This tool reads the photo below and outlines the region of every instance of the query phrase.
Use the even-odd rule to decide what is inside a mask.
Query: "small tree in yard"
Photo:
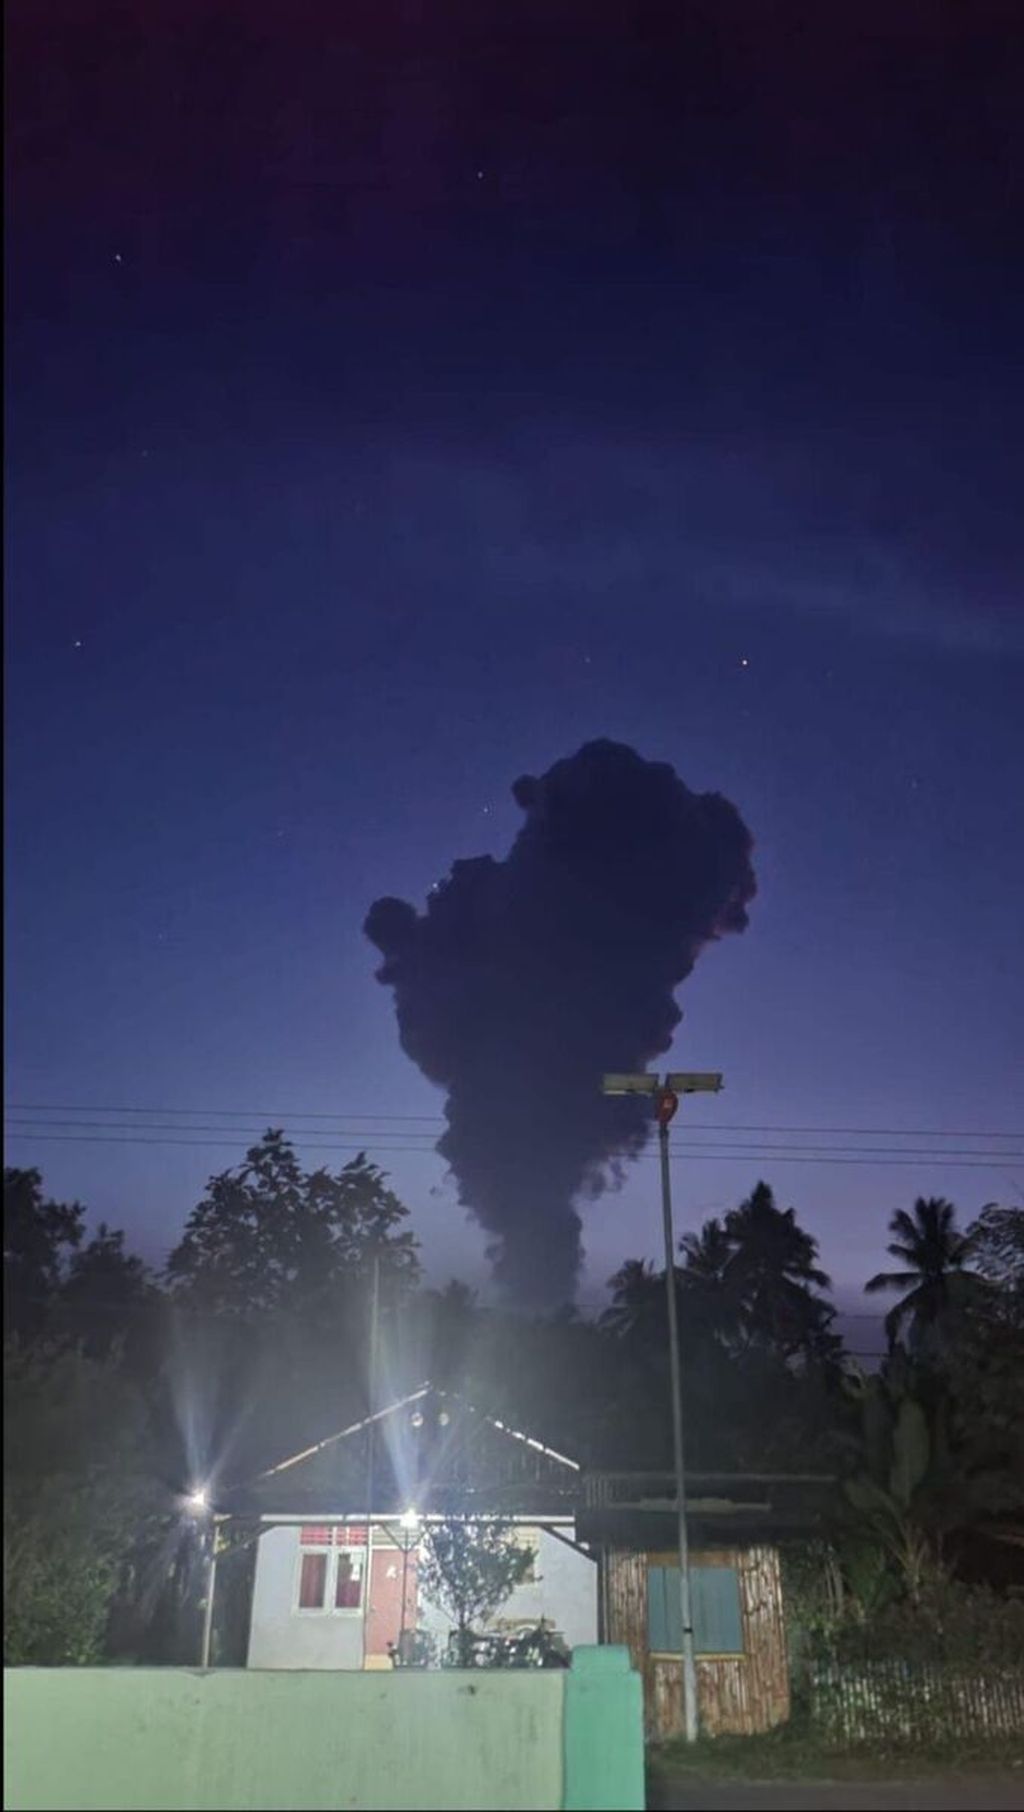
[[[514,1541],[514,1527],[510,1522],[453,1519],[428,1526],[425,1541],[426,1553],[420,1567],[419,1582],[427,1599],[451,1618],[457,1633],[458,1665],[470,1666],[474,1626],[495,1612],[529,1573],[536,1552]]]

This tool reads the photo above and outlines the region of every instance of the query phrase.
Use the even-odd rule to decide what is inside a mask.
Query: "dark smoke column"
[[[424,915],[398,899],[378,899],[367,916],[365,932],[385,957],[377,977],[394,990],[402,1046],[428,1078],[447,1089],[447,1129],[438,1146],[457,1179],[460,1199],[492,1237],[489,1255],[507,1295],[527,1307],[558,1307],[572,1299],[581,1260],[580,1221],[573,1198],[598,1194],[641,1147],[648,1131],[641,1103],[601,1097],[601,1072],[639,1070],[666,1051],[681,1015],[673,996],[706,943],[747,926],[747,905],[755,893],[750,836],[736,809],[718,794],[692,794],[669,765],[647,762],[628,746],[597,740],[536,778],[523,777],[512,790],[527,817],[504,862],[485,857],[454,862],[449,878],[429,897]]]

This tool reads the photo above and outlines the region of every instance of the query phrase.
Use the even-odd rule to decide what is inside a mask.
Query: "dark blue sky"
[[[393,1172],[437,1274],[481,1272],[481,1249],[427,1145],[442,1102],[403,1056],[360,924],[379,893],[422,899],[456,856],[504,852],[521,819],[509,787],[595,735],[619,738],[734,800],[754,833],[760,890],[747,933],[705,954],[684,990],[678,1061],[725,1069],[728,1094],[692,1118],[756,1149],[678,1165],[681,1219],[727,1208],[763,1173],[800,1212],[845,1294],[878,1265],[888,1213],[916,1193],[947,1192],[965,1211],[1024,1189],[1024,1156],[981,1167],[939,1152],[989,1154],[1021,1123],[1024,778],[1021,371],[1024,35],[1013,4],[798,8],[782,5],[293,5],[18,1],[9,8],[7,728],[7,1079],[9,1162],[40,1164],[55,1193],[79,1196],[154,1255],[168,1248],[203,1184],[269,1116],[332,1115],[306,1143],[367,1144]],[[587,1210],[587,1300],[625,1254],[656,1251],[655,1171],[643,1158],[625,1190]],[[238,1134],[189,1131],[196,1145],[112,1142],[94,1125],[40,1138],[40,1106],[192,1108],[197,1129],[235,1109]],[[828,1162],[789,1159],[793,1128],[827,1128]],[[853,1164],[875,1146],[906,1145],[913,1163]],[[837,1135],[839,1128],[905,1129],[907,1140]]]

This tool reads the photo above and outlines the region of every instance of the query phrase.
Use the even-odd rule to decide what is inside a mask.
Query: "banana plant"
[[[921,1498],[935,1457],[928,1418],[922,1405],[909,1391],[909,1381],[896,1365],[887,1379],[854,1375],[847,1380],[847,1388],[861,1403],[864,1470],[844,1482],[844,1494],[856,1520],[851,1556],[858,1556],[850,1570],[861,1575],[862,1591],[854,1590],[860,1602],[877,1600],[884,1590],[884,1567],[877,1563],[879,1554],[892,1566],[910,1597],[916,1599],[938,1559]],[[872,1567],[871,1549],[877,1559]]]

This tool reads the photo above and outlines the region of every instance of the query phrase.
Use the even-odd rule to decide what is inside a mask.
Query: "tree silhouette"
[[[82,1243],[85,1210],[77,1203],[68,1205],[45,1199],[38,1169],[4,1168],[4,1318],[6,1335],[29,1340],[41,1330],[61,1285],[68,1256]]]
[[[426,1373],[436,1384],[450,1388],[465,1387],[472,1343],[481,1319],[475,1292],[461,1280],[452,1279],[443,1290],[429,1292],[420,1307],[426,1325],[424,1343],[426,1358]]]
[[[665,1327],[665,1293],[664,1276],[647,1260],[627,1259],[609,1281],[612,1298],[611,1305],[601,1315],[601,1325],[613,1335],[645,1345]]]
[[[381,1260],[382,1287],[415,1283],[419,1271],[415,1237],[403,1227],[409,1212],[387,1186],[384,1173],[361,1152],[335,1176],[325,1169],[306,1174],[282,1130],[268,1130],[260,1143],[250,1149],[242,1166],[211,1178],[206,1195],[189,1216],[183,1238],[168,1260],[167,1277],[176,1295],[190,1295],[207,1309],[253,1316],[285,1309],[330,1310],[346,1286],[366,1284],[374,1258]]]
[[[84,1354],[95,1359],[107,1356],[119,1342],[126,1341],[133,1356],[137,1356],[148,1332],[146,1315],[155,1316],[159,1298],[144,1261],[125,1250],[125,1234],[101,1222],[93,1238],[73,1254],[53,1312],[53,1331],[81,1346]]]
[[[903,1269],[878,1273],[865,1284],[865,1292],[901,1291],[905,1293],[886,1317],[885,1326],[890,1343],[895,1345],[908,1322],[911,1347],[918,1349],[941,1340],[954,1302],[962,1299],[965,1268],[971,1250],[967,1239],[956,1227],[956,1210],[948,1200],[940,1197],[917,1198],[912,1213],[897,1209],[889,1222],[889,1232],[894,1236],[886,1248],[890,1256],[902,1262]]]
[[[1008,1320],[1024,1333],[1024,1208],[1004,1206],[994,1203],[985,1205],[978,1218],[968,1229],[965,1238],[970,1266],[989,1287],[989,1307],[1001,1319]]]
[[[682,1280],[684,1297],[683,1326],[729,1349],[735,1346],[740,1330],[741,1302],[737,1286],[739,1280],[732,1262],[736,1254],[736,1244],[716,1217],[705,1222],[699,1233],[685,1234],[678,1244],[684,1260]]]
[[[122,1570],[133,1543],[163,1507],[148,1441],[144,1404],[134,1382],[115,1361],[94,1362],[76,1350],[17,1346],[4,1350],[5,1466],[4,1495],[4,1662],[11,1665],[95,1664],[103,1658],[107,1618]]]
[[[749,1197],[726,1217],[724,1231],[733,1248],[722,1279],[736,1304],[741,1346],[759,1345],[787,1359],[831,1356],[837,1342],[828,1330],[835,1310],[817,1291],[830,1288],[830,1277],[816,1265],[817,1243],[797,1222],[794,1209],[778,1209],[770,1186],[760,1181]]]

